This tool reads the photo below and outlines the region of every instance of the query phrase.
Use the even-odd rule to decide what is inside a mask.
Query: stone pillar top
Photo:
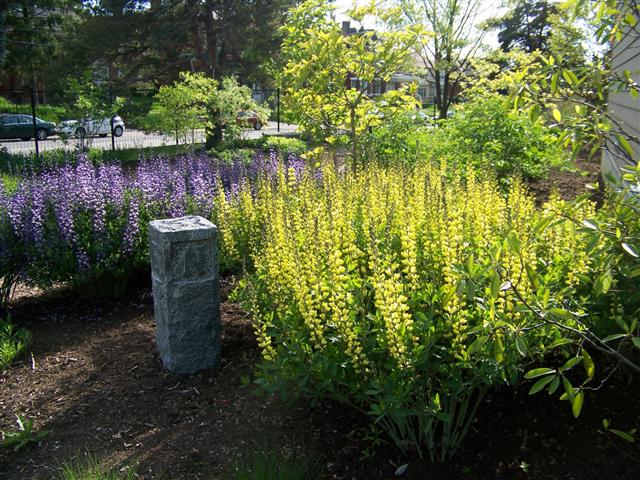
[[[174,240],[174,234],[179,234],[186,231],[189,231],[189,239],[193,240],[197,240],[199,236],[198,231],[203,234],[202,238],[207,238],[211,235],[212,230],[216,230],[216,226],[212,223],[204,218],[199,216],[185,216],[171,219],[154,220],[150,222],[150,229],[162,234],[165,236],[170,235]]]

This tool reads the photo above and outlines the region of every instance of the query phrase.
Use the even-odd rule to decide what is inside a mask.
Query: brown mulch
[[[50,479],[62,463],[89,451],[113,467],[138,462],[140,479],[227,479],[237,461],[256,450],[283,451],[319,462],[322,479],[393,479],[394,466],[409,462],[405,479],[535,479],[592,480],[604,478],[634,479],[640,476],[640,448],[602,432],[601,419],[609,417],[616,428],[629,429],[640,426],[639,385],[621,374],[601,392],[587,397],[584,414],[576,421],[566,403],[545,394],[529,397],[525,391],[493,393],[484,403],[459,456],[445,466],[401,455],[387,444],[372,448],[365,419],[357,413],[328,401],[311,407],[302,401],[290,406],[276,398],[261,396],[245,385],[259,356],[248,318],[238,306],[226,300],[222,305],[223,337],[223,358],[220,370],[181,378],[162,370],[154,343],[151,293],[146,289],[134,300],[122,303],[82,302],[63,292],[34,301],[21,301],[14,309],[14,320],[34,331],[33,364],[29,357],[0,376],[0,429],[14,428],[14,413],[22,413],[50,432],[42,443],[25,452],[0,452],[0,479]]]
[[[547,200],[552,192],[558,192],[565,200],[570,200],[581,194],[586,192],[585,184],[597,184],[600,171],[600,158],[596,156],[589,158],[585,156],[580,156],[575,163],[575,169],[563,169],[553,168],[547,177],[528,182],[529,189],[540,204]]]

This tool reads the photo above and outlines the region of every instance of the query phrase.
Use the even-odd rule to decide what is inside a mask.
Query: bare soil
[[[253,451],[283,452],[319,462],[322,479],[391,479],[397,465],[410,463],[404,478],[411,479],[635,479],[640,477],[640,448],[602,432],[601,420],[609,417],[616,428],[629,429],[640,426],[639,385],[620,374],[603,391],[588,397],[584,414],[576,421],[565,403],[544,395],[529,397],[526,392],[495,392],[485,400],[459,458],[445,466],[401,455],[388,445],[372,446],[368,436],[367,420],[358,413],[328,401],[312,407],[301,401],[291,405],[276,398],[258,395],[248,384],[259,356],[248,317],[237,305],[227,300],[222,304],[223,338],[223,360],[219,369],[189,377],[178,377],[163,371],[155,347],[151,292],[145,288],[133,299],[122,303],[81,301],[64,291],[17,302],[12,318],[34,333],[33,362],[29,356],[0,376],[0,429],[14,428],[14,413],[21,413],[34,420],[37,428],[51,432],[40,444],[25,452],[0,452],[0,479],[52,479],[63,462],[90,452],[114,467],[138,462],[140,479],[230,479],[235,464]]]
[[[529,181],[529,188],[531,192],[535,196],[540,204],[547,200],[552,192],[558,192],[563,199],[570,200],[587,191],[585,187],[588,184],[597,184],[599,179],[600,169],[600,161],[599,157],[588,158],[582,155],[574,164],[575,168],[570,169],[565,169],[553,168],[547,177],[536,180]]]

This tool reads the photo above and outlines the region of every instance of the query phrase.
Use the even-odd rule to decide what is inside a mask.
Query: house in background
[[[611,68],[620,78],[624,78],[626,70],[637,84],[640,84],[640,22],[633,27],[627,30],[622,40],[614,44],[611,53]],[[640,138],[640,95],[633,97],[627,89],[619,92],[610,92],[608,100],[608,112],[620,125],[622,130],[636,138]],[[620,177],[620,168],[629,163],[629,161],[611,152],[622,152],[618,145],[610,145],[609,149],[603,151],[601,169],[603,174],[611,173],[614,177]],[[640,144],[629,140],[634,153],[635,162],[640,161]]]
[[[404,72],[395,72],[388,81],[380,80],[369,83],[354,76],[347,79],[349,88],[366,91],[369,96],[377,96],[389,91],[398,90],[408,85],[413,83],[417,84],[417,97],[423,106],[434,103],[435,97],[435,84],[433,80],[428,78],[426,79],[414,73]],[[361,27],[360,29],[352,27],[350,21],[342,21],[341,27],[343,35],[353,35],[368,31]],[[416,68],[418,64],[416,61]]]

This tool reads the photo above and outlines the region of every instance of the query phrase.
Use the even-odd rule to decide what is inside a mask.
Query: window
[[[375,79],[372,83],[371,91],[371,95],[377,96],[382,94],[382,81],[379,79]]]

